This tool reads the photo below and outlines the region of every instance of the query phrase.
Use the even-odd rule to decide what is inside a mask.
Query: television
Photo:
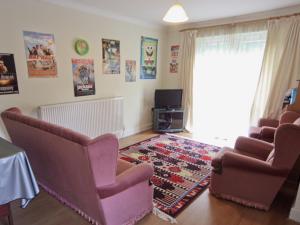
[[[158,89],[156,90],[155,91],[155,108],[165,108],[170,109],[175,108],[173,109],[180,108],[181,108],[182,104],[182,94],[183,90],[181,89]]]

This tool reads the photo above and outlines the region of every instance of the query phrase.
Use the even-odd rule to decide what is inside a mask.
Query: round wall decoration
[[[84,55],[88,53],[89,49],[89,45],[88,45],[87,41],[86,41],[82,39],[77,39],[75,42],[75,47],[74,45],[76,53],[80,55]]]

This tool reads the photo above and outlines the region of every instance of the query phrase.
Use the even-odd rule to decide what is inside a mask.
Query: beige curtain
[[[181,87],[183,90],[183,107],[185,111],[184,117],[184,121],[185,129],[192,132],[193,116],[193,78],[195,59],[195,50],[197,31],[187,31],[182,33],[181,42],[181,47],[180,60],[181,64],[180,69]]]
[[[273,118],[277,118],[281,112],[281,109],[285,94],[288,89],[296,86],[296,80],[299,79],[300,71],[300,16],[293,16],[295,17],[276,19],[278,20],[272,20],[268,22],[268,34],[262,69],[259,80],[251,112],[251,123],[255,125],[260,117]]]

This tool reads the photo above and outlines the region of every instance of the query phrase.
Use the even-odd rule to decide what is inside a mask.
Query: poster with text
[[[143,37],[142,35],[141,42],[141,55],[140,78],[143,79],[156,79],[157,67],[157,56],[158,40],[153,38]]]
[[[57,77],[57,66],[55,52],[55,46],[54,35],[52,34],[39,33],[35,32],[25,31],[23,33],[25,45],[25,50],[26,54],[29,77]]]
[[[102,66],[103,74],[120,74],[120,41],[108,39],[102,39]]]
[[[73,82],[74,86],[74,93],[76,97],[78,96],[95,95],[95,88],[94,67],[94,63],[93,59],[72,59]]]
[[[134,60],[126,60],[125,65],[126,69],[125,74],[125,81],[128,82],[135,82],[136,80],[136,61]]]
[[[170,69],[170,73],[178,73],[178,63],[179,49],[179,45],[174,45],[172,46],[171,47],[171,56]]]
[[[14,54],[0,53],[0,95],[9,94],[18,94],[19,92],[18,86],[17,77],[14,59]]]

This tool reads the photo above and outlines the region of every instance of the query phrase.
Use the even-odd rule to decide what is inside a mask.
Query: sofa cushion
[[[261,127],[250,127],[249,130],[249,137],[256,138],[260,138]]]
[[[119,158],[117,162],[117,174],[116,174],[117,176],[120,175],[120,174],[134,166],[135,165]]]

